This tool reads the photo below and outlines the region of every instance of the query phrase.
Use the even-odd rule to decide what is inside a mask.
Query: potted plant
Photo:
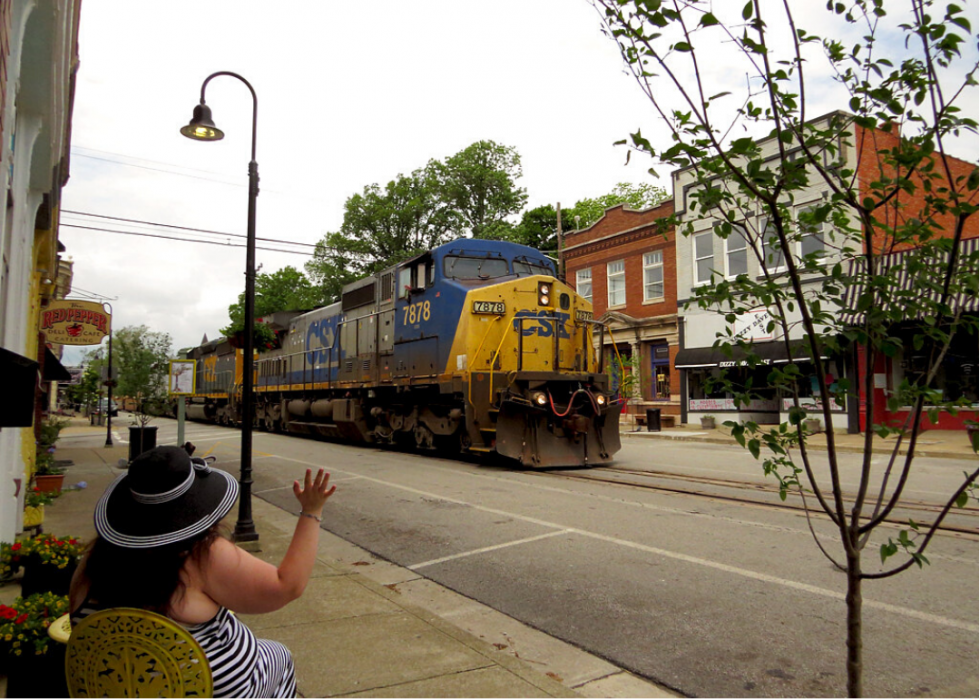
[[[39,436],[37,442],[34,478],[36,487],[42,492],[53,492],[61,490],[64,478],[64,469],[58,466],[55,459],[56,444],[61,432],[68,424],[68,420],[62,420],[52,417],[44,421],[39,428]]]
[[[48,534],[43,534],[21,542],[19,550],[14,553],[15,561],[25,567],[21,585],[22,593],[26,596],[40,592],[54,592],[60,594],[67,594],[72,576],[77,566],[78,560],[84,548],[83,542],[74,537],[58,537]],[[12,549],[19,545],[14,543]]]
[[[712,415],[703,415],[700,419],[702,429],[715,429],[715,417]]]
[[[0,581],[6,581],[10,579],[17,573],[20,568],[21,564],[19,551],[23,545],[19,541],[12,544],[4,542],[0,544]]]
[[[0,665],[8,676],[7,695],[13,697],[57,696],[67,696],[64,669],[65,646],[50,639],[47,629],[54,621],[68,611],[68,597],[49,592],[16,598],[10,605],[0,605]]]
[[[38,527],[43,523],[44,517],[44,506],[51,503],[58,494],[41,491],[39,487],[35,486],[26,493],[23,523],[24,529]]]

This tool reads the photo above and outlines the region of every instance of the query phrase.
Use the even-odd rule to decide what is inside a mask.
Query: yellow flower
[[[21,655],[22,651],[19,649],[18,649],[14,651],[14,655],[18,655],[17,656]]]

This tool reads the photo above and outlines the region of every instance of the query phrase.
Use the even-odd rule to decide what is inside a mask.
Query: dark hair
[[[194,538],[164,546],[141,549],[123,548],[97,536],[85,552],[80,578],[89,582],[87,597],[92,604],[100,608],[123,606],[145,609],[167,615],[172,598],[183,595],[185,585],[179,574],[188,558],[200,563],[205,561],[211,545],[222,533],[222,526],[218,523]]]

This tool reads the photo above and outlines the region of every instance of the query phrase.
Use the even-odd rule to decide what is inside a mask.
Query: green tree
[[[280,311],[311,310],[328,302],[320,288],[312,283],[303,273],[290,265],[271,273],[260,273],[256,275],[255,288],[255,319]],[[226,337],[232,337],[244,329],[244,292],[239,295],[237,302],[229,307],[230,324],[219,331]],[[256,324],[256,348],[265,348],[265,343],[272,340],[272,331],[262,324]]]
[[[433,168],[439,179],[439,198],[450,210],[462,217],[462,228],[475,238],[503,234],[499,224],[522,210],[527,199],[526,191],[515,184],[522,175],[521,159],[515,148],[488,141],[478,141],[440,163],[435,164]]]
[[[669,197],[665,189],[648,184],[639,184],[619,183],[614,188],[612,192],[595,198],[588,198],[580,200],[570,209],[562,212],[563,224],[563,229],[568,230],[586,228],[600,219],[608,208],[621,204],[626,204],[634,210],[644,210],[656,206]]]
[[[924,553],[947,512],[975,497],[978,471],[967,474],[939,514],[929,521],[912,523],[895,537],[878,529],[902,501],[924,415],[935,421],[940,409],[954,412],[968,401],[944,399],[935,381],[955,335],[977,333],[977,316],[957,305],[954,299],[977,294],[977,255],[965,255],[959,245],[969,218],[977,215],[978,169],[948,156],[952,140],[962,132],[977,133],[976,60],[961,57],[961,46],[976,47],[969,20],[956,4],[937,9],[931,0],[911,0],[901,16],[891,17],[882,0],[826,3],[827,23],[800,20],[792,3],[734,5],[686,0],[593,0],[627,67],[670,132],[662,147],[636,131],[625,145],[679,171],[689,211],[677,223],[679,232],[690,236],[696,220],[708,220],[719,238],[742,236],[762,275],[712,276],[712,283],[697,288],[696,305],[722,314],[730,325],[715,343],[725,351],[742,350],[750,366],[762,364],[751,346],[730,329],[744,312],[763,305],[773,317],[769,329],[788,344],[792,327],[802,327],[815,376],[826,376],[826,357],[856,342],[864,347],[864,395],[873,395],[874,362],[900,350],[904,335],[928,362],[921,373],[908,374],[890,399],[890,406],[912,405],[906,424],[875,424],[872,400],[861,407],[868,430],[858,485],[845,494],[833,430],[827,434],[830,489],[809,456],[798,389],[802,368],[795,362],[772,367],[767,381],[793,400],[788,421],[772,429],[752,422],[728,422],[734,436],[779,482],[783,498],[791,494],[830,518],[839,534],[836,548],[813,537],[821,553],[847,576],[847,691],[852,697],[863,694],[862,584],[929,563]],[[846,94],[850,111],[815,120],[807,117],[807,96],[825,92],[828,75]],[[831,400],[855,400],[857,386],[843,378],[833,385],[818,381],[824,424],[831,425]],[[885,468],[872,470],[872,433],[897,437]],[[758,393],[723,376],[722,382],[740,404]],[[886,539],[871,565],[862,557],[874,533]],[[828,196],[800,214],[796,207],[817,188]],[[743,95],[730,76],[748,73]],[[810,33],[817,26],[831,26],[825,37]]]
[[[172,352],[170,334],[151,331],[146,325],[125,327],[113,334],[113,361],[118,377],[117,395],[129,397],[135,401],[135,418],[140,427],[145,427],[153,415],[158,413],[166,400],[169,362]]]
[[[100,366],[89,362],[85,367],[78,383],[69,385],[66,391],[66,395],[69,401],[73,404],[90,407],[98,400],[101,387],[101,381]]]
[[[461,219],[441,197],[437,163],[432,162],[408,176],[399,175],[382,189],[378,184],[367,185],[362,193],[351,196],[346,202],[343,223],[339,232],[327,234],[318,245],[313,258],[305,267],[326,298],[338,299],[343,285],[444,243],[459,235]]]
[[[524,212],[519,223],[509,231],[509,236],[499,238],[536,248],[542,251],[553,253],[557,251],[557,212],[555,207],[551,205],[543,205]],[[563,211],[563,229],[569,229],[568,221]]]

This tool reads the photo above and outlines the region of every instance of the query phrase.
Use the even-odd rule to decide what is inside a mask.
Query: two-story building
[[[647,409],[660,409],[663,420],[668,424],[680,418],[679,379],[672,368],[678,345],[676,289],[677,285],[674,230],[664,222],[673,212],[673,202],[668,200],[653,208],[636,212],[622,204],[609,208],[601,218],[589,227],[566,234],[564,253],[565,277],[579,294],[592,301],[595,318],[606,325],[601,346],[604,365],[613,378],[613,385],[619,387],[623,371],[634,376],[632,396],[623,396],[629,399],[628,411],[645,419]]]
[[[698,185],[694,166],[673,172],[674,204],[679,222],[691,225],[691,235],[681,238],[676,245],[679,314],[678,327],[679,348],[673,366],[679,374],[683,422],[693,422],[703,416],[771,424],[786,421],[793,399],[766,386],[771,366],[795,361],[803,372],[797,387],[803,405],[817,410],[820,381],[831,385],[844,377],[861,390],[845,403],[832,405],[832,428],[854,432],[865,430],[862,407],[873,400],[875,422],[901,423],[909,407],[886,411],[886,398],[897,388],[906,372],[915,372],[916,359],[911,328],[897,328],[908,341],[895,357],[879,357],[873,371],[874,396],[864,395],[864,347],[854,342],[840,356],[826,356],[824,377],[814,375],[804,342],[805,336],[798,307],[788,310],[789,344],[778,326],[770,326],[771,308],[760,302],[732,323],[722,314],[690,303],[698,287],[745,274],[754,279],[764,279],[762,264],[778,283],[789,285],[786,262],[767,234],[768,219],[765,210],[729,207],[723,214],[740,225],[726,238],[716,234],[724,215],[716,210],[710,217],[694,213]],[[850,122],[851,133],[840,153],[843,167],[858,174],[859,197],[863,197],[870,183],[881,176],[879,153],[897,144],[897,135],[860,127]],[[938,379],[945,398],[965,396],[977,402],[976,338],[956,337]],[[827,271],[836,263],[856,264],[841,254],[842,237],[829,222],[800,228],[792,253],[797,260],[810,253],[819,253]],[[793,193],[790,226],[800,226],[800,218],[831,197],[829,184],[812,172],[808,188]],[[736,408],[734,396],[710,385],[707,379],[723,370],[736,382],[746,386],[750,380],[758,399]],[[734,336],[751,341],[762,363],[751,368],[737,350],[732,355],[712,346],[720,336]],[[922,193],[895,197],[893,213],[882,211],[881,215],[917,216]],[[975,212],[968,223],[960,249],[965,255],[976,251],[977,217]],[[764,155],[775,168],[779,154],[775,138],[758,141]],[[804,293],[815,292],[826,275],[818,272],[803,276]],[[976,419],[976,410],[961,413],[956,421],[946,414],[939,427],[962,426],[963,419]],[[977,313],[977,299],[960,296],[953,303],[966,312]],[[952,169],[965,177],[976,166],[949,158]],[[934,217],[944,237],[951,235],[951,217]],[[838,112],[814,120],[819,122],[848,115]],[[875,239],[876,253],[881,253],[884,241]],[[789,145],[789,158],[803,155]]]

